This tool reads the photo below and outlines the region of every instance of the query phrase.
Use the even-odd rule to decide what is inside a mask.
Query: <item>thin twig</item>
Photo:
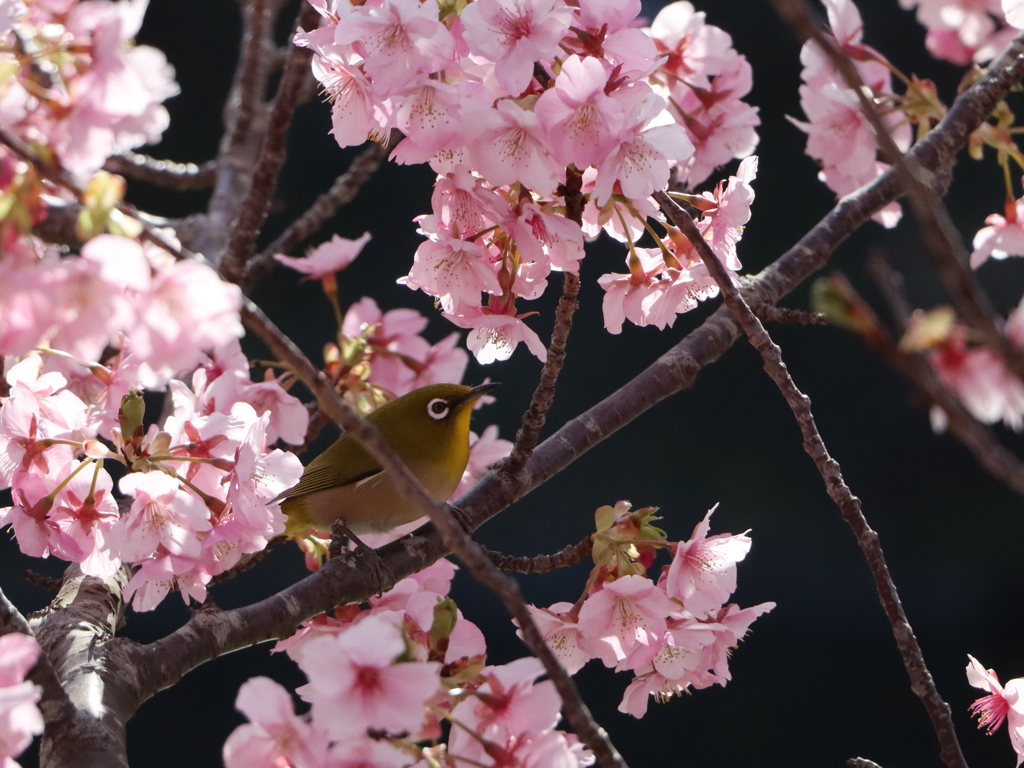
[[[828,324],[828,319],[825,314],[790,308],[781,308],[770,305],[756,311],[758,316],[763,322],[772,322],[780,324],[793,324],[823,326]]]
[[[571,679],[547,645],[529,611],[516,582],[502,573],[488,558],[482,548],[456,521],[447,505],[436,501],[383,438],[375,426],[361,417],[336,391],[323,373],[317,370],[289,339],[250,301],[246,300],[242,319],[314,393],[324,413],[359,442],[389,474],[400,494],[418,503],[440,532],[445,544],[459,556],[476,578],[495,592],[518,622],[528,647],[542,662],[563,701],[563,712],[579,738],[594,754],[602,768],[625,768],[625,763],[600,726],[594,721]]]
[[[578,275],[567,272],[563,274],[563,292],[556,309],[554,327],[539,381],[529,406],[523,417],[522,426],[518,432],[510,456],[502,463],[502,470],[514,475],[520,471],[536,446],[547,415],[554,400],[556,383],[565,361],[567,339],[572,327],[573,316],[578,307],[578,298],[580,283]],[[567,217],[578,224],[582,223],[583,204],[582,191],[582,174],[570,168],[566,168],[566,183],[562,189],[566,201]]]
[[[593,547],[593,538],[589,535],[576,544],[569,545],[555,553],[547,555],[525,556],[511,556],[484,547],[484,552],[499,569],[505,572],[524,574],[546,573],[556,569],[575,565],[592,553]]]
[[[362,187],[379,167],[387,155],[387,149],[372,141],[367,148],[355,159],[345,173],[339,176],[329,190],[318,197],[316,201],[276,239],[245,266],[244,285],[249,286],[269,273],[274,263],[273,256],[277,253],[289,253],[293,247],[302,242],[320,229],[326,221],[332,217],[339,208],[354,199]]]
[[[874,253],[868,258],[867,271],[879,288],[892,316],[898,336],[902,336],[906,331],[912,312],[911,306],[905,295],[902,275],[893,270],[884,253],[880,251]]]
[[[38,573],[30,569],[26,569],[23,574],[26,581],[47,591],[56,592],[62,587],[63,579],[56,577],[49,577]]]
[[[200,166],[193,163],[179,163],[168,160],[158,160],[147,155],[129,151],[125,151],[106,160],[104,170],[177,191],[183,191],[208,188],[214,184],[217,167],[216,161],[207,161]]]
[[[311,76],[308,66],[313,54],[306,48],[293,46],[286,61],[271,111],[265,137],[252,177],[252,181],[232,229],[227,251],[220,264],[220,272],[233,282],[239,282],[243,277],[246,263],[252,256],[259,231],[267,215],[282,165],[286,157],[286,140],[303,80]],[[309,28],[316,23],[318,16],[315,6],[303,2],[293,28]]]
[[[969,253],[942,200],[932,187],[936,174],[924,168],[911,156],[904,155],[896,145],[867,94],[862,78],[851,60],[822,29],[822,24],[805,0],[771,0],[779,15],[788,22],[800,39],[812,39],[829,58],[847,85],[857,96],[864,115],[871,125],[883,156],[896,170],[918,220],[923,242],[936,264],[944,284],[955,300],[960,315],[979,334],[981,341],[1004,359],[1009,369],[1024,383],[1024,351],[1019,349],[1003,334],[993,306],[978,285],[969,267]]]
[[[780,348],[775,344],[689,216],[662,191],[653,195],[669,219],[691,242],[721,290],[724,302],[742,328],[750,343],[761,354],[765,370],[779,388],[793,413],[802,434],[804,449],[813,460],[826,486],[827,492],[839,508],[842,516],[852,530],[871,571],[885,612],[888,618],[914,692],[921,700],[931,720],[939,742],[942,759],[949,768],[968,768],[958,742],[949,706],[940,696],[905,613],[884,557],[877,533],[870,528],[863,514],[860,500],[854,496],[844,481],[839,464],[830,456],[815,423],[809,400],[796,386],[783,361]]]

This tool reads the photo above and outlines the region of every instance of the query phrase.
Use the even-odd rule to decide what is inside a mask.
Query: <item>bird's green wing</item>
[[[365,451],[351,435],[343,434],[335,443],[306,466],[299,483],[281,494],[275,501],[296,497],[327,489],[353,484],[379,473],[381,468],[377,461]]]

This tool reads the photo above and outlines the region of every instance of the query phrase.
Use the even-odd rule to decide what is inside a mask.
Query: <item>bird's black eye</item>
[[[441,398],[436,398],[428,402],[427,411],[431,418],[436,420],[440,420],[444,418],[448,415],[450,407],[447,401]]]

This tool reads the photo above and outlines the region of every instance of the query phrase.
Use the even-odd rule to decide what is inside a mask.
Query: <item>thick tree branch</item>
[[[50,660],[71,705],[70,711],[65,707],[61,722],[45,730],[41,743],[40,764],[42,768],[94,768],[120,766],[127,768],[125,726],[133,713],[138,694],[134,669],[122,666],[122,656],[113,634],[122,622],[124,606],[122,592],[130,576],[129,568],[123,567],[112,577],[105,579],[84,576],[77,565],[71,565],[66,573],[64,585],[50,606],[30,617],[30,625],[44,652]]]
[[[678,206],[663,191],[653,195],[668,218],[693,245],[722,293],[724,302],[742,328],[750,343],[762,357],[765,370],[781,391],[800,428],[804,449],[813,460],[825,484],[827,492],[840,510],[843,518],[853,532],[871,571],[884,610],[888,618],[914,693],[920,698],[931,720],[939,742],[942,759],[949,768],[968,768],[957,739],[950,708],[940,696],[904,610],[884,557],[877,533],[871,529],[863,513],[860,500],[852,494],[843,477],[840,466],[829,454],[814,420],[809,398],[797,388],[783,360],[781,352],[748,304],[690,216]]]

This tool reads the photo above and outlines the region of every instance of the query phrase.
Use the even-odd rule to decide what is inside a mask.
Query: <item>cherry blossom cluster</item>
[[[654,526],[656,507],[631,511],[628,501],[597,509],[593,556],[595,565],[584,593],[576,603],[560,602],[546,609],[530,608],[550,647],[570,674],[575,674],[588,660],[596,658],[617,671],[633,671],[634,676],[618,709],[639,718],[646,713],[650,694],[659,702],[692,689],[726,684],[731,678],[727,660],[731,651],[747,633],[754,619],[775,607],[771,601],[743,609],[732,603],[726,604],[737,584],[737,563],[747,555],[752,542],[746,534],[709,536],[711,509],[685,542],[668,542],[665,533]],[[667,548],[673,557],[656,582],[646,575],[659,548]]]
[[[827,55],[812,41],[807,41],[801,51],[803,85],[799,86],[801,106],[808,122],[792,120],[807,136],[806,153],[823,167],[818,177],[839,196],[849,194],[880,175],[889,166],[876,160],[878,150],[874,131],[863,112],[857,93],[847,86]],[[891,66],[882,54],[862,42],[863,24],[858,10],[852,0],[824,0],[834,41],[851,59],[867,89],[865,95],[875,104],[880,118],[901,151],[905,151],[910,144],[909,100],[896,95],[892,88]],[[937,115],[939,106],[930,102],[935,90],[928,83],[916,82],[913,97],[915,121],[925,121]],[[902,216],[899,204],[894,201],[873,216],[886,227],[894,227]]]
[[[45,557],[51,554],[79,564],[88,575],[109,576],[124,562],[138,566],[125,592],[139,611],[154,608],[172,588],[202,602],[209,579],[235,565],[243,554],[263,550],[269,538],[284,531],[284,518],[273,498],[297,482],[303,469],[296,456],[268,447],[279,439],[294,443],[304,442],[308,412],[273,379],[253,383],[237,340],[231,339],[192,373],[192,385],[170,381],[173,411],[160,426],[145,428],[139,364],[124,350],[104,363],[81,361],[67,354],[30,354],[9,368],[6,378],[10,393],[0,410],[0,487],[12,486],[13,506],[0,510],[0,525],[10,525],[24,554]],[[125,473],[118,482],[119,492],[132,501],[119,506],[113,495],[114,480],[106,467],[119,465]]]
[[[971,706],[971,713],[979,717],[978,726],[991,734],[1006,721],[1012,746],[1017,755],[1016,767],[1019,767],[1024,760],[1024,699],[1021,695],[1024,691],[1024,678],[1017,678],[1009,681],[1003,686],[993,670],[988,670],[976,659],[969,655],[969,663],[966,669],[968,681],[971,686],[987,691],[988,695],[979,698]]]
[[[552,271],[577,272],[585,237],[596,237],[603,229],[629,244],[632,273],[642,270],[632,245],[656,210],[649,194],[666,186],[672,169],[679,184],[698,185],[720,164],[750,155],[756,145],[757,110],[741,100],[751,90],[751,66],[732,47],[730,35],[706,22],[689,2],[676,2],[662,10],[649,30],[634,27],[641,2],[598,0],[572,5],[560,0],[475,0],[469,4],[387,0],[359,5],[311,0],[325,21],[319,29],[298,34],[296,42],[314,50],[313,70],[332,103],[333,134],[341,146],[361,144],[368,136],[384,143],[394,128],[405,136],[391,154],[400,163],[428,163],[439,174],[432,200],[432,213],[418,219],[425,240],[404,283],[434,296],[447,319],[470,331],[467,346],[482,363],[507,359],[521,341],[541,360],[547,353],[536,333],[525,324],[516,302],[539,297]],[[704,287],[678,288],[675,307],[664,301],[652,322],[663,326],[708,293]],[[664,268],[646,267],[654,282],[700,283],[700,275],[688,280],[686,264],[668,255]],[[566,216],[567,196],[579,188],[585,202],[582,228]]]
[[[927,28],[926,47],[933,56],[960,65],[983,64],[994,58],[1010,41],[1024,24],[1020,0],[917,0],[900,0],[900,6],[909,9],[916,8],[917,20]]]
[[[619,334],[625,319],[639,326],[653,325],[661,329],[672,325],[678,313],[689,311],[700,301],[717,295],[719,290],[692,244],[677,230],[667,226],[666,240],[658,239],[658,248],[640,248],[628,240],[627,273],[609,273],[599,277],[598,282],[605,291],[603,306],[605,326],[610,333]],[[736,248],[750,215],[750,206],[755,195],[751,184],[756,175],[758,157],[752,156],[741,161],[735,175],[719,182],[713,191],[694,195],[672,195],[689,203],[701,212],[697,227],[729,273],[734,274],[742,268]]]
[[[7,768],[20,768],[14,760],[31,742],[34,736],[42,733],[44,725],[42,715],[37,705],[41,695],[39,687],[24,679],[35,664],[40,652],[38,643],[29,636],[14,632],[0,636],[0,764]]]
[[[22,356],[44,344],[82,361],[98,361],[107,345],[121,350],[123,359],[131,359],[139,384],[151,388],[163,387],[175,372],[191,369],[204,358],[203,350],[225,344],[244,333],[239,317],[242,297],[238,286],[222,281],[212,268],[196,260],[176,261],[162,248],[115,235],[98,235],[82,245],[80,256],[61,257],[58,247],[45,244],[31,236],[16,238],[0,258],[0,355]],[[176,245],[169,230],[162,233]]]
[[[13,506],[0,510],[0,526],[10,525],[24,554],[79,562],[87,575],[110,576],[123,562],[137,566],[125,594],[139,611],[154,608],[173,588],[198,601],[205,600],[207,583],[284,531],[284,519],[275,497],[298,481],[303,467],[294,455],[272,448],[278,440],[298,446],[306,441],[308,410],[270,375],[258,383],[250,380],[249,363],[238,344],[240,292],[200,261],[176,261],[163,250],[123,237],[101,234],[86,242],[79,256],[60,256],[28,236],[14,240],[25,250],[6,251],[0,265],[13,280],[0,284],[0,294],[11,289],[11,301],[0,301],[0,343],[9,394],[0,409],[0,488],[12,487]],[[381,312],[369,297],[350,308],[342,323],[344,353],[327,366],[343,390],[368,409],[426,383],[461,380],[469,355],[456,347],[457,333],[432,346],[419,335],[427,320],[412,310]],[[472,437],[471,458],[458,492],[463,492],[512,447],[491,427]],[[169,390],[173,408],[162,424],[145,427],[142,388]],[[119,464],[117,487],[126,502],[119,508],[109,467]],[[191,371],[190,386],[170,376]]]
[[[539,660],[527,657],[501,666],[487,666],[484,636],[447,595],[456,567],[443,559],[370,601],[367,608],[350,605],[306,623],[295,635],[277,644],[298,664],[310,681],[296,691],[310,706],[308,714],[297,716],[290,692],[268,678],[253,678],[241,687],[236,705],[251,721],[235,730],[224,744],[224,761],[227,768],[260,768],[284,765],[302,767],[373,765],[377,768],[399,768],[416,762],[449,768],[500,766],[506,768],[587,767],[594,759],[571,735],[556,729],[562,704],[551,681],[536,681],[544,672]],[[447,731],[447,743],[439,741]]]
[[[162,102],[179,92],[172,69],[162,52],[152,47],[133,45],[148,5],[148,0],[55,0],[25,3],[18,0],[0,1],[0,125],[13,130],[28,143],[48,149],[64,168],[83,179],[99,169],[111,154],[158,141],[170,122]]]

